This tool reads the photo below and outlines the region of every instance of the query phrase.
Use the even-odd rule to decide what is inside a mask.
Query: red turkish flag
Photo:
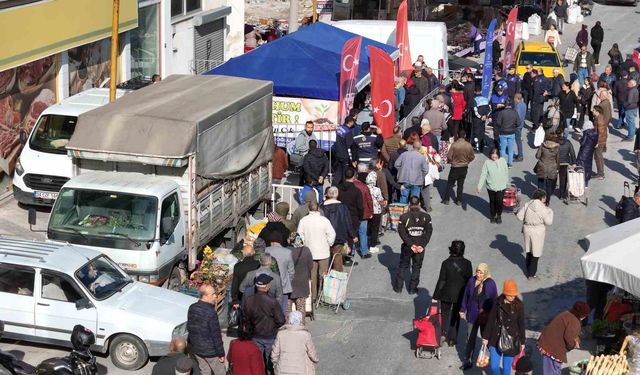
[[[343,124],[346,117],[353,106],[354,99],[356,94],[356,86],[358,74],[359,61],[362,37],[358,36],[350,39],[344,44],[341,57],[340,84],[339,117],[339,124]]]
[[[509,65],[511,65],[514,57],[515,47],[515,39],[517,19],[518,7],[513,7],[510,12],[507,19],[507,27],[505,41],[505,45],[503,59],[503,73],[507,70]]]
[[[397,15],[396,34],[395,44],[399,51],[399,72],[409,72],[413,70],[413,64],[410,51],[408,27],[408,20],[407,1],[403,0],[398,9]]]
[[[371,92],[371,107],[373,111],[374,122],[379,129],[381,129],[383,137],[387,138],[391,136],[393,132],[394,122],[394,63],[388,54],[381,49],[373,46],[368,46],[369,50],[370,60]]]

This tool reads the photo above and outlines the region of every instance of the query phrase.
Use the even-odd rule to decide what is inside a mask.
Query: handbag
[[[498,322],[500,326],[499,338],[498,339],[497,347],[500,352],[507,356],[513,356],[517,355],[520,351],[520,341],[518,337],[515,337],[509,334],[506,328],[502,323],[502,314],[499,310],[498,315]]]

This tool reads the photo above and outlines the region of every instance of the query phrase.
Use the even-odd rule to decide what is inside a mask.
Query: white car
[[[175,335],[186,335],[186,323],[188,307],[197,299],[180,293],[134,281],[114,261],[94,250],[60,243],[9,239],[0,237],[0,318],[5,324],[5,337],[27,341],[66,346],[70,346],[70,334],[75,324],[80,324],[91,329],[96,335],[95,351],[110,354],[112,362],[120,369],[135,370],[143,366],[150,356],[160,356],[167,353],[170,340]]]

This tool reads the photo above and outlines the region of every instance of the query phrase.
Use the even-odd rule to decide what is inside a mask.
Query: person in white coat
[[[298,232],[305,246],[309,248],[312,254],[314,263],[311,275],[311,287],[312,299],[314,302],[320,287],[320,282],[323,276],[328,272],[330,252],[331,247],[335,241],[336,233],[330,221],[326,218],[322,216],[318,210],[318,203],[314,201],[309,203],[309,214],[301,219],[298,228]]]
[[[517,218],[523,222],[522,229],[526,259],[527,279],[537,278],[536,274],[537,270],[538,260],[542,257],[546,230],[546,226],[552,225],[553,219],[553,210],[545,205],[546,193],[543,189],[538,189],[533,192],[531,200],[518,210],[516,214]]]
[[[554,49],[555,48],[562,44],[560,39],[560,35],[558,31],[555,26],[556,25],[550,24],[548,29],[545,33],[544,41],[548,43],[553,45]]]

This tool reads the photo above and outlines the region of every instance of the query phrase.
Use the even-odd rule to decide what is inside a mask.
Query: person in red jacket
[[[464,98],[464,88],[459,82],[454,80],[452,84],[451,91],[451,95],[453,103],[452,116],[449,125],[450,134],[457,140],[458,139],[458,135],[463,118],[464,111],[466,107],[466,102]]]
[[[228,352],[227,358],[232,370],[232,375],[265,375],[265,370],[264,363],[262,354],[260,350],[252,340],[252,334],[251,329],[247,324],[239,330],[239,338],[231,341]]]

